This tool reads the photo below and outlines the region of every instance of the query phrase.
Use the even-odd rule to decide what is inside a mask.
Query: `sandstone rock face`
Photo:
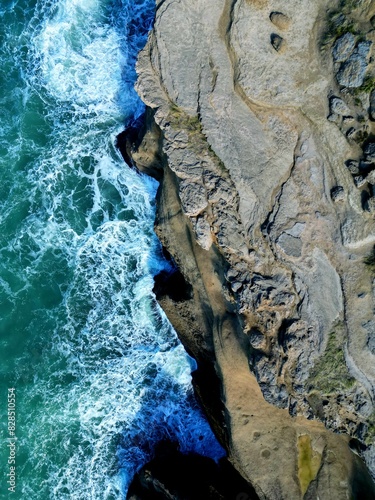
[[[289,28],[290,24],[290,18],[284,14],[280,12],[271,12],[270,17],[271,22],[275,25],[281,30],[285,30]]]
[[[196,358],[199,367],[194,379],[196,391],[215,431],[228,453],[229,459],[262,499],[374,498],[375,489],[359,453],[375,474],[374,428],[375,364],[372,336],[375,296],[375,283],[372,269],[363,262],[375,243],[374,211],[363,209],[363,195],[352,180],[352,167],[360,175],[360,162],[347,162],[360,151],[328,117],[329,105],[339,121],[347,111],[345,99],[338,97],[332,60],[322,56],[317,43],[326,6],[325,0],[211,0],[162,0],[157,3],[155,26],[139,59],[137,91],[151,110],[147,141],[141,141],[135,156],[146,157],[141,144],[146,142],[161,165],[151,169],[164,171],[159,190],[156,233],[175,261],[192,292],[178,302],[166,293],[158,298],[188,351]],[[272,42],[273,33],[284,41],[277,49]],[[154,130],[155,144],[150,147],[150,134]],[[143,160],[139,170],[149,171]],[[363,14],[372,17],[371,8]]]

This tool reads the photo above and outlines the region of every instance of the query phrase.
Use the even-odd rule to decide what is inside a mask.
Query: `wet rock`
[[[147,109],[146,113],[141,117],[136,120],[124,131],[117,135],[116,140],[116,145],[125,161],[129,166],[139,171],[151,176],[160,181],[163,174],[162,156],[160,139],[161,133],[153,118],[155,113],[151,110]]]
[[[271,44],[276,51],[279,52],[281,51],[285,43],[284,39],[280,36],[277,34],[272,33],[270,38]]]
[[[342,62],[346,61],[353,51],[355,44],[355,36],[351,33],[347,33],[337,39],[332,51],[333,60],[336,62]]]
[[[350,109],[345,102],[341,99],[337,97],[332,97],[330,100],[330,111],[335,114],[344,116],[350,113]]]
[[[167,297],[176,302],[182,302],[191,298],[192,294],[192,288],[190,284],[186,282],[182,274],[176,268],[169,272],[164,270],[157,274],[154,278],[154,284],[153,291],[158,301],[163,297]]]
[[[342,186],[335,186],[335,187],[331,189],[331,197],[334,202],[336,202],[344,200],[345,196],[345,194],[344,190]]]
[[[270,19],[272,23],[280,29],[283,30],[287,29],[290,25],[290,18],[284,14],[280,12],[272,12],[270,15]]]

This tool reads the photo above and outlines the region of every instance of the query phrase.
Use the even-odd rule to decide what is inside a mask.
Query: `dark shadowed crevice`
[[[176,443],[170,442],[162,442],[158,447],[155,458],[143,467],[136,475],[129,489],[127,497],[128,500],[164,500],[168,499],[175,500],[233,500],[237,499],[250,500],[259,499],[255,492],[225,458],[216,463],[212,459],[194,454],[185,455],[180,452]]]

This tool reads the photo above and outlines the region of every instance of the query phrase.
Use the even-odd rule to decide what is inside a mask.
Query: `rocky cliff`
[[[374,422],[375,372],[375,255],[374,186],[375,136],[374,132],[375,88],[373,55],[375,3],[369,0],[330,2],[319,0],[157,0],[155,25],[139,58],[137,90],[147,107],[146,125],[139,137],[126,142],[136,167],[160,179],[156,232],[178,269],[173,275],[156,277],[155,294],[190,354],[197,360],[198,368],[194,375],[195,390],[218,438],[228,451],[229,460],[262,499],[375,498],[371,474],[375,474]]]

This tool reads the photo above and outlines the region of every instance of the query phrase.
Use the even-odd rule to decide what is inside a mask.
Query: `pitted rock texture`
[[[149,135],[133,153],[144,159],[144,142],[160,163],[151,169],[163,172],[159,189],[156,231],[192,290],[187,300],[175,301],[168,292],[158,298],[187,349],[198,361],[195,389],[217,435],[228,451],[230,461],[263,499],[312,498],[373,498],[375,489],[361,459],[347,447],[351,437],[359,442],[358,450],[374,473],[374,433],[375,359],[368,333],[374,313],[374,277],[364,260],[375,242],[374,217],[363,209],[363,200],[345,163],[354,156],[353,145],[334,123],[327,121],[330,103],[334,114],[344,120],[346,101],[337,94],[327,103],[327,95],[336,83],[332,63],[320,54],[318,39],[327,4],[322,0],[266,0],[189,0],[181,1],[164,0],[157,2],[156,20],[147,45],[139,57],[137,90],[148,107],[149,131],[154,130],[155,144],[151,147]],[[286,41],[278,51],[270,41],[273,33]],[[148,172],[145,161],[138,168]]]
[[[328,93],[330,113],[327,118],[331,122],[337,125],[352,147],[351,157],[345,162],[347,167],[352,174],[354,183],[361,191],[362,209],[374,217],[375,213],[374,183],[375,179],[375,154],[371,154],[371,149],[375,148],[375,129],[373,119],[373,98],[375,85],[374,45],[375,37],[372,22],[375,5],[373,1],[353,2],[345,0],[329,12],[327,25],[324,36],[326,56],[331,52],[333,64],[333,69],[338,86],[332,81],[332,87]]]

